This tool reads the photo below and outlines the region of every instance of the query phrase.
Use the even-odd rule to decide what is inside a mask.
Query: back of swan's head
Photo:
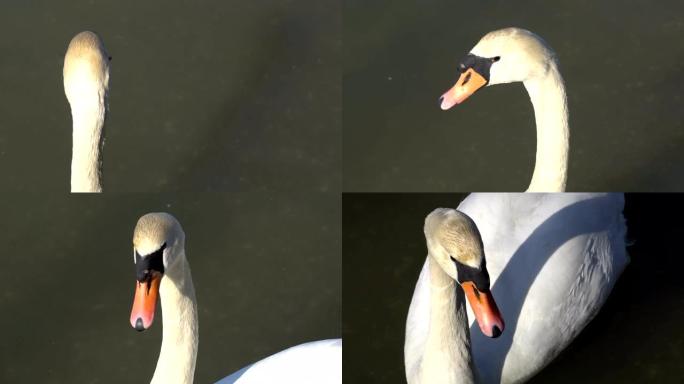
[[[133,237],[134,257],[134,263],[136,251],[142,257],[153,254],[163,248],[163,258],[164,267],[167,268],[175,261],[175,256],[184,250],[184,246],[185,234],[178,220],[170,214],[161,212],[159,213],[149,213],[141,217],[138,221],[135,228]]]
[[[511,27],[490,32],[480,39],[470,53],[477,56],[487,58],[496,58],[490,69],[489,85],[521,81],[525,81],[532,78],[545,76],[551,65],[556,65],[556,54],[542,38],[534,33],[524,29]]]
[[[484,252],[480,234],[473,220],[464,213],[453,209],[439,208],[429,214],[425,220],[424,231],[430,256],[439,263],[443,270],[453,278],[458,281],[458,275],[454,261],[473,268],[480,269],[484,258]]]
[[[111,59],[108,54],[100,37],[93,32],[85,31],[79,33],[71,40],[65,56],[63,72],[65,93],[70,104],[97,101],[101,101],[106,95],[109,82],[109,63]]]

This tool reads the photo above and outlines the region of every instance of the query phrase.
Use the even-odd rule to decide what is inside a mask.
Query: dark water
[[[597,316],[564,353],[531,381],[537,383],[586,383],[641,382],[680,383],[684,373],[681,362],[684,354],[684,332],[680,326],[684,315],[684,285],[679,273],[684,266],[679,245],[684,228],[681,218],[684,213],[684,195],[676,194],[627,194],[625,212],[628,228],[630,264],[618,281],[609,299]],[[345,194],[343,201],[343,267],[345,292],[343,330],[345,345],[343,358],[345,383],[405,383],[403,348],[406,316],[415,285],[426,254],[423,226],[425,216],[436,207],[456,207],[465,195],[453,194]]]
[[[423,191],[521,191],[527,188],[532,174],[536,144],[533,110],[522,84],[501,85],[481,90],[463,104],[445,112],[439,109],[437,99],[456,82],[456,64],[485,33],[504,27],[515,26],[532,30],[544,38],[557,51],[568,92],[571,134],[568,187],[572,191],[675,191],[684,189],[684,133],[681,88],[684,71],[684,4],[680,1],[574,1],[570,2],[518,1],[459,2],[434,0],[430,1],[344,1],[344,81],[344,191]]]
[[[340,201],[333,195],[311,194],[306,200],[261,193],[224,193],[218,194],[148,195],[55,197],[51,195],[5,196],[0,202],[0,240],[3,263],[0,272],[0,323],[2,345],[0,352],[0,383],[149,383],[155,367],[161,342],[161,312],[149,332],[137,333],[129,324],[135,280],[132,250],[133,229],[139,216],[150,211],[169,211],[178,218],[185,230],[187,255],[192,271],[199,307],[200,340],[196,376],[196,383],[212,382],[250,363],[290,346],[307,341],[341,336],[341,290]]]
[[[99,32],[112,58],[110,96],[103,170],[105,191],[279,191],[338,190],[341,183],[341,157],[340,12],[338,2],[246,1],[25,1],[3,1],[0,18],[0,190],[68,191],[71,148],[71,118],[62,83],[63,57],[70,39],[78,32],[87,28]]]

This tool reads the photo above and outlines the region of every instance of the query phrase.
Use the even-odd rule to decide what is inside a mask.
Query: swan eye
[[[491,57],[491,62],[493,63],[498,61],[500,60],[500,56],[496,56],[492,58]]]
[[[465,72],[466,68],[464,64],[461,63],[458,68],[459,72],[461,73]]]

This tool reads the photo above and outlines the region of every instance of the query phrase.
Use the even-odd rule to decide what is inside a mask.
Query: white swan
[[[173,384],[178,383],[189,384],[193,382],[198,342],[198,331],[197,308],[190,269],[184,250],[185,235],[178,221],[168,213],[151,213],[141,217],[136,226],[133,240],[137,279],[135,297],[130,319],[131,325],[139,332],[151,327],[158,295],[162,304],[163,338],[159,358],[151,383]],[[293,347],[240,370],[234,374],[221,380],[222,384],[235,383],[242,384],[276,382],[280,383],[327,384],[341,384],[341,356],[342,342],[338,339],[308,343]]]
[[[419,283],[424,284],[426,289],[420,292],[420,303],[414,296],[407,322],[405,351],[407,380],[409,384],[423,383],[432,384],[473,383],[475,379],[471,357],[469,328],[464,301],[467,296],[482,332],[489,337],[498,337],[504,329],[504,324],[490,291],[490,283],[482,244],[476,225],[467,215],[455,210],[437,209],[426,218],[424,230],[428,248],[428,255]],[[419,333],[425,337],[415,338],[414,333]],[[414,303],[421,308],[415,310]]]
[[[564,83],[559,71],[555,53],[542,38],[527,30],[516,28],[508,28],[491,32],[485,35],[462,61],[459,65],[460,77],[456,84],[440,98],[441,108],[445,110],[463,101],[483,86],[514,82],[523,82],[533,105],[537,129],[537,141],[535,167],[528,192],[561,192],[565,190],[567,175],[567,163],[569,142],[568,111]]]
[[[76,35],[71,41],[65,54],[63,73],[65,94],[70,104],[73,123],[73,133],[71,175],[71,192],[102,192],[101,178],[101,154],[103,143],[103,130],[107,106],[107,101],[109,77],[109,63],[111,59],[107,53],[101,39],[94,33],[87,30]]]
[[[477,225],[483,244],[493,295],[497,300],[502,317],[506,320],[506,330],[496,341],[485,337],[472,324],[472,311],[468,310],[471,321],[472,358],[482,383],[509,383],[525,381],[542,369],[566,347],[598,312],[629,260],[625,247],[625,226],[622,214],[624,200],[621,194],[557,194],[471,194],[459,205],[458,210],[468,215]],[[426,229],[429,254],[417,283],[408,314],[405,344],[405,365],[410,384],[429,382],[415,379],[417,370],[426,363],[427,357],[435,354],[434,346],[427,342],[440,331],[439,324],[449,328],[449,323],[431,324],[436,308],[431,297],[435,295],[431,258],[445,251],[430,240]],[[455,348],[460,341],[453,332],[443,338],[444,348]],[[454,372],[447,372],[445,367],[443,383],[458,383]],[[451,233],[452,238],[460,238],[463,233]],[[451,252],[458,252],[458,247],[454,246]]]

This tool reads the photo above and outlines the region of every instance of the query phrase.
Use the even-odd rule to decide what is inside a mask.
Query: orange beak
[[[152,278],[146,282],[136,282],[136,288],[130,320],[131,325],[138,331],[142,331],[149,328],[153,322],[157,299],[159,292],[159,288],[162,275],[157,272],[153,272]]]
[[[456,84],[440,98],[442,110],[447,110],[457,104],[461,103],[479,89],[488,83],[486,79],[472,68],[469,68],[461,74]]]
[[[465,292],[467,300],[470,304],[482,333],[489,337],[496,338],[504,331],[504,323],[493,297],[490,291],[484,292],[478,290],[472,282],[464,282],[461,285]]]

